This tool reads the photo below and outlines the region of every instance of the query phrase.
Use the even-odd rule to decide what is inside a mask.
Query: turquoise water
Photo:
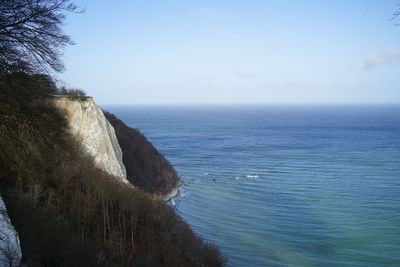
[[[208,241],[216,244],[227,257],[229,266],[400,266],[400,106],[257,106],[253,107],[215,106],[110,106],[105,108],[114,113],[130,126],[140,129],[159,150],[164,153],[187,183],[182,189],[182,196],[175,200],[176,211],[193,227],[194,231]]]

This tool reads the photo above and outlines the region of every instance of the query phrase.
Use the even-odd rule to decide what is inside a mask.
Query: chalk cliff
[[[0,197],[0,266],[19,266],[20,261],[22,256],[18,234],[14,229],[12,225],[8,216],[6,208],[2,198]]]
[[[115,134],[114,129],[105,117],[102,111],[95,103],[92,97],[76,97],[60,96],[55,98],[55,105],[65,113],[71,132],[83,146],[83,147],[94,159],[96,166],[108,173],[120,179],[122,182],[129,183],[126,177],[126,170],[122,160],[122,152]]]

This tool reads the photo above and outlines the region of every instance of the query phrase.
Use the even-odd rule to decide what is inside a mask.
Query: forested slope
[[[135,185],[147,192],[164,195],[170,192],[178,183],[179,179],[175,170],[165,157],[157,151],[155,147],[150,143],[144,135],[137,130],[129,127],[122,121],[112,114],[104,111],[105,116],[114,128],[119,143],[123,154],[123,160],[127,173],[128,180]]]
[[[1,194],[5,202],[12,222],[20,237],[24,263],[33,266],[224,266],[224,261],[215,247],[205,244],[175,212],[172,208],[147,193],[114,181],[109,175],[94,166],[93,159],[84,152],[67,130],[67,124],[62,114],[53,106],[52,97],[56,89],[51,81],[44,76],[20,74],[0,75],[0,178]]]

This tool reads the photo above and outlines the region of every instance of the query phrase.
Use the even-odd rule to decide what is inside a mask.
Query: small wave
[[[181,181],[182,182],[181,186],[186,186],[191,184],[194,183],[198,182],[199,180],[195,178],[182,178]]]
[[[256,179],[260,177],[257,175],[246,175],[246,178],[252,179]]]

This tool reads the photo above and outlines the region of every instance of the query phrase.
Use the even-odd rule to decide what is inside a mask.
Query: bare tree
[[[86,92],[81,89],[69,89],[65,87],[60,87],[62,88],[59,88],[57,93],[60,95],[65,96],[80,97],[84,97],[86,96]]]
[[[61,27],[65,19],[65,12],[84,12],[68,0],[0,0],[0,72],[7,73],[16,71],[33,72],[44,72],[48,73],[53,71],[60,72],[65,68],[61,60],[61,49],[67,45],[73,44],[69,36],[63,33]]]
[[[397,7],[398,5],[397,10],[394,11],[393,14],[392,20],[396,21],[395,24],[395,25],[399,26],[400,24],[398,21],[398,19],[400,16],[400,2],[399,4],[398,2]]]

